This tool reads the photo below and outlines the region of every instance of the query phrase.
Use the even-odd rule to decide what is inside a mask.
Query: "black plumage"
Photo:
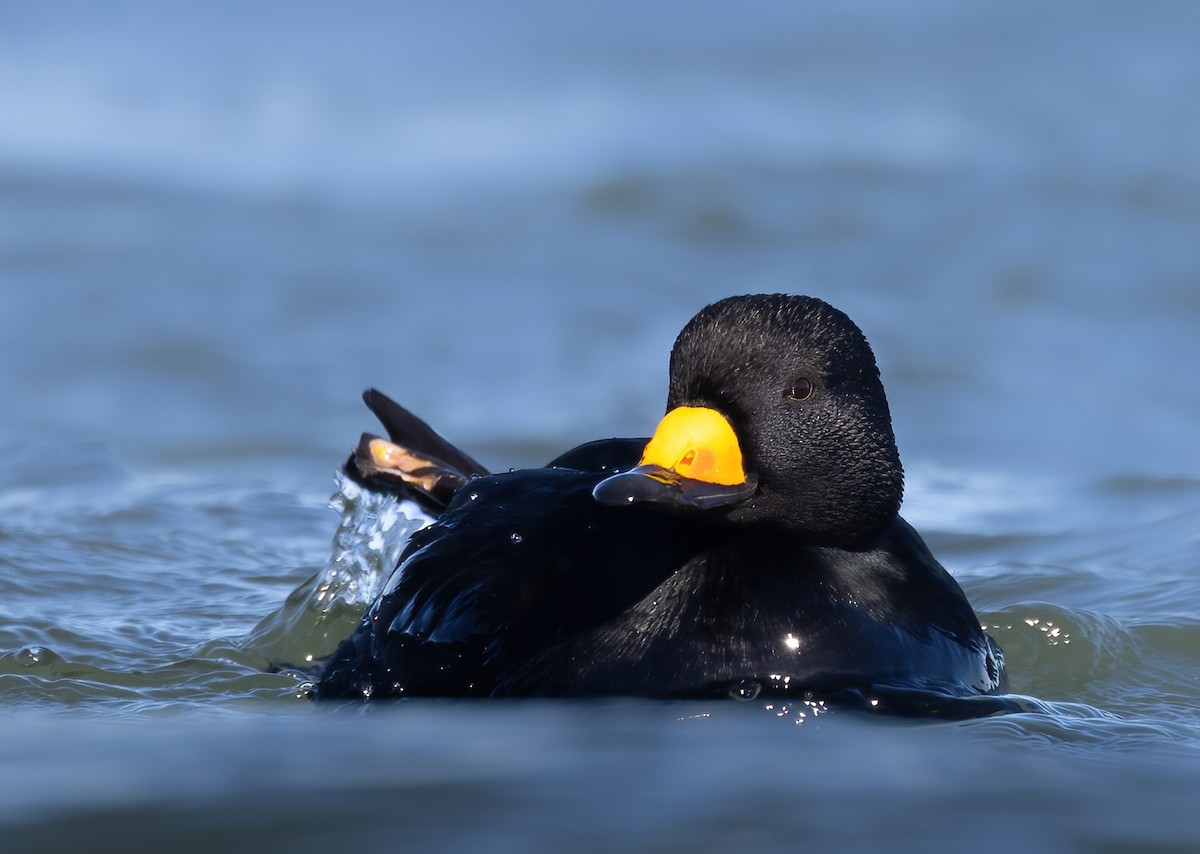
[[[1004,682],[1002,652],[984,632],[962,591],[899,514],[904,479],[879,371],[864,335],[845,315],[813,297],[767,295],[727,298],[704,309],[683,329],[671,353],[668,413],[695,412],[735,436],[735,466],[717,451],[725,474],[694,474],[692,459],[708,453],[707,438],[684,444],[679,460],[641,439],[610,439],[583,445],[542,468],[491,475],[382,394],[369,403],[407,453],[394,457],[425,473],[388,469],[366,438],[347,468],[370,486],[411,491],[442,512],[435,524],[413,535],[387,588],[327,665],[316,692],[320,697],[633,695],[690,697],[719,695],[749,683],[769,691],[838,693],[916,691],[954,698],[996,692]],[[674,429],[665,418],[654,440]]]

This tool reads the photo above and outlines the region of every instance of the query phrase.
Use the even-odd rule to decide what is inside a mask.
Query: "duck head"
[[[889,409],[874,355],[862,332],[846,315],[818,299],[790,294],[728,297],[703,309],[683,328],[672,349],[667,411],[636,468],[600,481],[593,493],[597,501],[612,505],[665,504],[712,515],[731,524],[782,526],[813,544],[855,548],[871,544],[896,519],[903,492],[903,473],[892,429]]]

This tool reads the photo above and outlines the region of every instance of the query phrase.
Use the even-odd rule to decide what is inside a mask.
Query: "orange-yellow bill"
[[[648,502],[704,508],[728,505],[747,498],[756,486],[747,477],[737,436],[727,419],[717,411],[703,407],[678,407],[666,413],[645,449],[637,468],[606,479],[596,486],[592,494],[600,503],[620,505]]]

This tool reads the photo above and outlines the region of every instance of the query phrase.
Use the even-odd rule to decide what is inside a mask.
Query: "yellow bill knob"
[[[716,484],[729,485],[741,484],[746,480],[739,443],[736,435],[726,418],[713,409],[687,406],[674,408],[665,415],[644,451],[639,465],[658,465],[672,470],[684,477]]]

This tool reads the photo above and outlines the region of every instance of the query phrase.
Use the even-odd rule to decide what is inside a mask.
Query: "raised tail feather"
[[[456,491],[473,476],[487,474],[487,469],[442,437],[422,420],[376,389],[369,389],[363,393],[364,402],[379,419],[388,433],[389,441],[365,432],[344,468],[348,475],[368,488],[413,498],[428,509],[441,511]]]

